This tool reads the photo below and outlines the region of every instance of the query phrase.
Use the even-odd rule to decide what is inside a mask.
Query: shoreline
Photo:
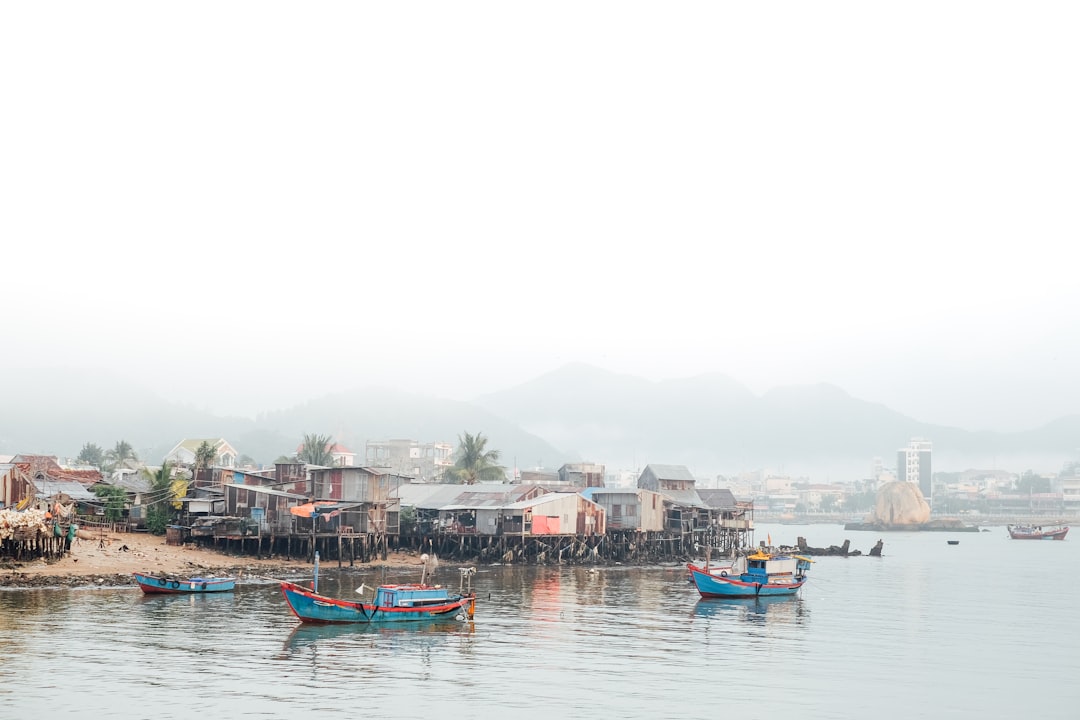
[[[39,559],[24,561],[7,558],[0,559],[0,590],[48,588],[123,587],[139,588],[134,578],[134,572],[183,576],[229,576],[237,578],[238,583],[265,582],[274,578],[289,579],[313,576],[314,564],[307,560],[278,557],[260,558],[230,554],[193,544],[168,545],[165,537],[141,533],[112,533],[95,541],[75,540],[68,554],[53,560]],[[389,555],[388,559],[353,565],[350,569],[395,568],[405,569],[420,566],[419,556],[410,553],[396,552]],[[321,562],[321,569],[337,570],[337,560]]]

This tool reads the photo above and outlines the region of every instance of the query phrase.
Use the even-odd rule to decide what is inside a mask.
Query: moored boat
[[[1041,526],[1019,525],[1008,525],[1007,528],[1011,539],[1043,540],[1064,540],[1070,526],[1058,525],[1045,527]]]
[[[191,594],[225,592],[235,590],[235,577],[203,577],[199,576],[183,577],[172,575],[157,575],[149,573],[137,573],[133,574],[139,586],[144,593],[151,594]]]
[[[471,589],[471,580],[476,568],[460,568],[460,589],[455,593],[440,585],[425,584],[427,562],[421,583],[385,584],[377,586],[370,601],[353,601],[328,597],[317,592],[317,580],[310,589],[288,581],[280,581],[281,591],[291,611],[301,622],[328,624],[400,622],[451,619],[464,620],[474,618],[476,595]],[[358,591],[362,593],[366,588],[362,584]]]
[[[725,571],[715,574],[695,565],[687,564],[691,577],[700,595],[705,598],[723,597],[732,598],[784,596],[796,594],[806,581],[806,574],[813,561],[805,556],[768,553],[760,550],[745,558],[746,566],[741,572],[732,573]]]

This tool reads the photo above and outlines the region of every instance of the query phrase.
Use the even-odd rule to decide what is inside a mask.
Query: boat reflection
[[[693,608],[692,617],[709,618],[731,618],[752,623],[761,624],[773,622],[799,624],[808,617],[809,612],[801,598],[797,596],[788,596],[736,599],[718,598],[700,599]]]
[[[344,645],[375,641],[393,648],[397,644],[413,648],[455,637],[468,637],[475,633],[474,621],[458,621],[450,622],[444,621],[424,622],[365,624],[360,623],[323,625],[300,624],[293,628],[285,642],[283,649],[287,653],[317,646]]]

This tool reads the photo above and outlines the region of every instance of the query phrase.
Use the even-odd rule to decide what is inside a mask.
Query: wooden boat
[[[1009,534],[1012,539],[1032,540],[1064,540],[1070,527],[1062,525],[1049,526],[1045,528],[1041,526],[1009,525],[1007,527]]]
[[[233,591],[235,587],[235,577],[181,577],[170,575],[158,575],[137,572],[133,575],[144,593],[174,594],[209,593]]]
[[[425,562],[425,572],[418,584],[385,584],[377,586],[371,601],[354,601],[331,598],[317,592],[317,576],[310,589],[288,581],[280,581],[281,591],[291,611],[301,622],[329,624],[428,621],[442,619],[472,620],[475,610],[476,595],[471,589],[471,578],[476,568],[459,568],[461,584],[458,592],[452,592],[443,586],[426,584],[427,558],[422,556]],[[363,593],[366,586],[362,585],[357,591]]]
[[[959,544],[959,540],[947,540],[947,544],[952,545],[957,545]]]
[[[766,553],[760,550],[745,558],[746,566],[743,572],[714,574],[692,564],[687,565],[699,594],[705,598],[726,598],[771,597],[796,594],[806,581],[806,574],[813,561],[804,556]]]

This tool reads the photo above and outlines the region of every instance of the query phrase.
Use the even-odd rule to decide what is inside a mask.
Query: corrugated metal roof
[[[37,497],[48,498],[58,494],[63,493],[78,501],[80,500],[93,501],[98,497],[88,490],[78,481],[68,480],[34,479],[33,483],[37,491]]]
[[[667,465],[649,464],[646,469],[651,469],[658,480],[682,480],[697,481],[686,466],[678,465]]]
[[[521,509],[535,507],[560,500],[572,496],[581,496],[577,493],[548,493],[548,494],[529,500],[523,500],[502,506],[502,509]]]
[[[736,500],[730,489],[702,489],[698,488],[697,493],[710,508],[726,510],[729,509],[734,509],[738,506]]]
[[[701,499],[696,490],[671,490],[661,489],[656,491],[666,499],[677,505],[689,507],[698,507],[705,508],[709,506]]]
[[[446,509],[450,506],[454,506],[458,509],[501,507],[518,500],[537,489],[536,485],[521,485],[501,483],[484,483],[471,485],[448,484],[426,485],[404,484],[398,488],[398,496],[403,506],[411,506],[426,510]],[[438,488],[433,491],[426,488]]]
[[[106,484],[121,488],[127,491],[137,493],[146,493],[150,491],[151,487],[151,481],[133,474],[124,474],[115,480],[104,482]]]

